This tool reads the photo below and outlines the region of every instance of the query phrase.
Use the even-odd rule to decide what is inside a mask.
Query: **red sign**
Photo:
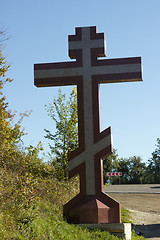
[[[122,172],[108,172],[107,171],[106,176],[122,176]]]

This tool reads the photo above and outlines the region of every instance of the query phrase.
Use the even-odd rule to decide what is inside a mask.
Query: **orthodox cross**
[[[113,59],[98,59],[98,57],[105,57],[105,38],[104,33],[97,33],[96,27],[78,27],[75,35],[69,35],[68,39],[69,43],[69,55],[71,59],[76,59],[76,61],[54,63],[34,64],[34,84],[38,87],[63,86],[66,85],[77,85],[78,119],[79,147],[69,155],[69,178],[77,174],[80,174],[80,192],[77,196],[64,206],[64,215],[69,222],[84,222],[88,223],[115,222],[120,222],[120,204],[118,203],[103,192],[103,176],[102,159],[106,156],[112,153],[112,140],[111,127],[108,128],[101,132],[100,133],[99,100],[99,84],[104,83],[127,82],[142,81],[141,70],[141,57]]]

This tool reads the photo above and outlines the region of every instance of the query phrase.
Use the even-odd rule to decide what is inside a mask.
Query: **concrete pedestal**
[[[79,224],[76,226],[81,226],[85,227],[89,229],[99,229],[103,231],[107,231],[116,236],[120,238],[125,238],[127,240],[131,240],[131,223],[103,223],[101,224]]]
[[[81,196],[80,194],[78,195],[66,204],[65,204],[63,209],[64,217],[67,221],[68,223],[79,224],[93,224],[114,223],[120,223],[121,221],[121,211],[120,204],[109,196],[101,192],[99,195],[90,195],[82,197]]]

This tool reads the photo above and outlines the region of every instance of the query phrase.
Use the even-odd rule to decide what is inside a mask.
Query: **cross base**
[[[107,195],[103,193],[102,192],[100,197],[96,195],[88,195],[81,199],[79,198],[80,196],[79,195],[69,202],[64,206],[64,216],[69,223],[84,223],[82,224],[89,223],[120,223],[121,219],[120,212],[120,204],[118,203]],[[108,200],[107,202],[104,200]]]
[[[131,240],[131,236],[132,234],[131,230],[132,228],[131,223],[104,223],[100,224],[79,224],[75,225],[78,226],[93,230],[98,229],[102,231],[107,231],[111,233],[109,234],[114,234],[112,235],[116,236],[121,239]]]

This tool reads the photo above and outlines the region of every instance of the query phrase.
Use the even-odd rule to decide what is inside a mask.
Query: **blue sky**
[[[44,105],[49,104],[58,91],[57,87],[37,89],[34,85],[34,76],[33,67],[34,63],[69,61],[67,40],[68,36],[74,34],[75,27],[92,26],[97,26],[99,32],[104,32],[106,36],[107,58],[117,58],[141,56],[143,65],[143,82],[129,83],[104,84],[101,88],[101,99],[102,129],[112,125],[114,149],[115,147],[120,157],[141,156],[144,162],[151,158],[151,154],[155,149],[156,140],[160,135],[160,113],[159,109],[160,101],[160,96],[159,92],[160,88],[160,26],[160,1],[158,0],[112,0],[89,1],[83,0],[79,1],[45,0],[46,1],[34,0],[22,1],[18,0],[1,1],[0,18],[0,26],[6,29],[10,38],[5,47],[5,53],[8,61],[11,65],[9,76],[15,80],[5,88],[5,92],[10,108],[19,112],[23,112],[27,110],[32,110],[31,116],[23,121],[23,125],[28,135],[22,138],[26,146],[30,144],[35,145],[41,140],[46,153],[49,149],[48,142],[44,137],[44,130],[45,128],[55,131],[55,127],[53,122],[47,115]],[[69,87],[64,87],[62,91],[68,93],[72,89]]]

